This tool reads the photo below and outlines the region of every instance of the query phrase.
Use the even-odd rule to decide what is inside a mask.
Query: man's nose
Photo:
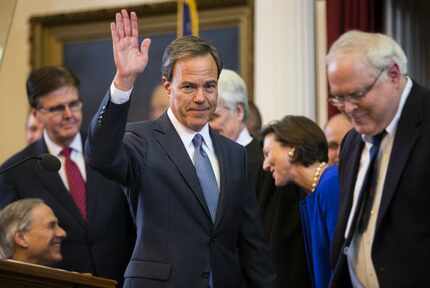
[[[68,118],[72,116],[72,112],[69,106],[70,105],[65,105],[64,108],[63,116]]]
[[[349,113],[353,111],[357,108],[357,104],[353,103],[349,101],[345,101],[341,110],[346,111],[344,112]]]
[[[263,170],[268,171],[270,170],[270,166],[267,160],[268,159],[264,159],[263,164]]]
[[[66,231],[59,226],[58,227],[56,232],[56,236],[61,238],[65,238],[67,235]]]
[[[193,100],[196,102],[200,103],[205,101],[205,97],[204,93],[205,93],[203,88],[198,88],[194,96]]]

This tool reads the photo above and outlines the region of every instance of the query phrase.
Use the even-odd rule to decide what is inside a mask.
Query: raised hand
[[[131,12],[129,17],[128,11],[122,8],[121,13],[116,13],[115,23],[111,23],[111,30],[115,65],[117,70],[114,80],[114,83],[116,87],[124,91],[129,90],[133,87],[134,82],[139,73],[143,72],[148,62],[148,53],[150,45],[150,39],[144,39],[139,46],[138,24],[138,20],[135,12]]]

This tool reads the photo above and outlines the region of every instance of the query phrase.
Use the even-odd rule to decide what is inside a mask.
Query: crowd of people
[[[427,110],[430,105],[430,92],[411,79],[407,72],[407,59],[401,47],[391,38],[383,34],[348,31],[331,46],[326,58],[330,103],[340,111],[329,120],[323,130],[310,118],[290,114],[261,128],[261,116],[255,104],[249,101],[246,84],[237,72],[224,68],[216,47],[199,37],[187,36],[176,39],[167,46],[163,54],[161,85],[155,89],[148,121],[127,124],[127,117],[135,81],[144,72],[149,59],[150,39],[139,40],[138,19],[135,13],[121,10],[111,25],[112,41],[116,73],[87,132],[80,132],[83,102],[79,94],[79,80],[65,67],[49,66],[33,70],[27,79],[27,95],[30,108],[26,125],[28,146],[8,159],[1,167],[6,170],[0,178],[0,258],[51,266],[113,279],[125,287],[200,287],[204,288],[271,287],[424,287],[430,284],[425,272],[430,253],[428,247],[430,228],[426,213],[430,198],[423,185],[430,173],[424,168],[430,157]],[[62,165],[58,172],[45,170],[35,161],[25,161],[45,153],[58,157]]]

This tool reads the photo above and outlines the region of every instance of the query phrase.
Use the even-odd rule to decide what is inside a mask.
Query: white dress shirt
[[[236,143],[240,144],[241,146],[245,147],[250,143],[251,143],[253,139],[248,130],[245,126],[241,131],[237,139],[236,138]]]

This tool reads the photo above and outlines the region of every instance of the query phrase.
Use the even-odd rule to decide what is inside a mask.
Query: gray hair
[[[326,57],[326,64],[328,64],[335,59],[337,55],[343,54],[341,55],[354,54],[363,56],[370,66],[378,70],[382,70],[387,68],[394,63],[398,65],[401,74],[406,75],[407,73],[407,58],[404,51],[396,41],[390,37],[386,35],[378,33],[370,33],[354,30],[345,33],[333,43]]]
[[[249,113],[248,97],[246,85],[243,79],[234,71],[227,69],[223,69],[219,77],[218,84],[218,96],[219,104],[223,105],[231,111],[234,111],[239,104],[243,104],[244,114],[243,123],[247,120]]]
[[[37,206],[44,204],[44,203],[41,199],[31,198],[16,201],[8,205],[0,211],[0,250],[4,258],[11,258],[15,251],[15,245],[14,236],[19,232],[25,232],[29,230],[31,226],[32,220],[32,210]]]
[[[166,80],[171,81],[173,76],[173,71],[175,63],[183,58],[211,55],[216,63],[218,70],[217,72],[219,77],[223,65],[220,57],[216,48],[208,42],[198,37],[194,36],[185,36],[175,40],[168,45],[164,51],[162,58],[162,76],[166,78]]]

